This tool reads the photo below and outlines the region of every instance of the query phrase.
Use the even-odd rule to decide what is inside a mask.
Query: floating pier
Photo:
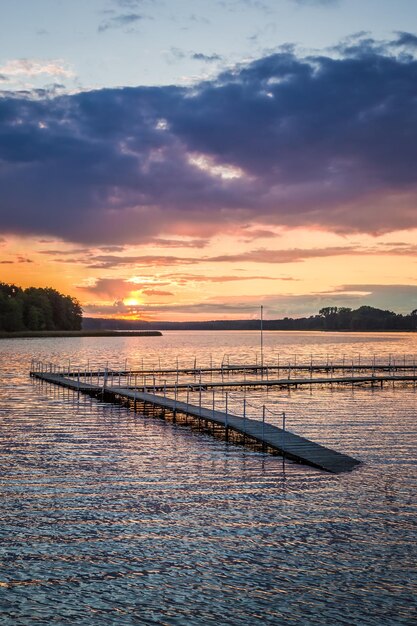
[[[283,414],[283,429],[265,421],[265,405],[262,412],[262,419],[254,419],[230,413],[227,409],[223,411],[218,410],[201,406],[201,395],[199,405],[177,400],[177,392],[174,398],[149,392],[149,388],[108,385],[108,371],[104,371],[103,384],[94,384],[80,379],[79,372],[76,378],[54,372],[31,370],[31,376],[46,382],[113,402],[123,402],[146,415],[149,411],[155,416],[170,416],[174,422],[182,421],[188,424],[195,424],[215,434],[221,435],[225,439],[253,446],[265,452],[281,455],[296,462],[303,463],[328,472],[337,473],[349,471],[361,463],[358,460],[333,450],[290,432],[285,429],[285,414]],[[207,381],[198,385],[199,390],[207,387]],[[258,381],[262,383],[276,384],[276,381]],[[182,384],[182,388],[191,386],[195,389],[196,385]],[[94,375],[100,379],[97,372],[91,374],[91,381]],[[226,383],[218,383],[218,386],[231,386]],[[177,391],[180,385],[175,385]],[[239,385],[243,384],[240,380]],[[172,385],[168,388],[173,389]]]

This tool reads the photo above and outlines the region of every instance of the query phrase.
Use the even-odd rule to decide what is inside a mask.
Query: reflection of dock
[[[280,454],[292,460],[334,473],[339,473],[351,470],[361,462],[285,430],[285,420],[282,429],[265,421],[265,406],[260,420],[232,414],[227,409],[219,410],[213,405],[210,409],[201,405],[201,392],[199,405],[189,403],[181,401],[177,400],[177,391],[180,385],[163,386],[165,395],[151,393],[143,387],[130,388],[123,386],[108,385],[108,372],[104,373],[102,384],[94,384],[81,380],[78,374],[75,379],[59,373],[34,371],[30,375],[46,382],[62,386],[78,392],[100,397],[111,402],[122,402],[144,414],[169,418],[174,422],[178,422],[201,428],[227,440],[253,446],[260,450],[274,454]],[[166,388],[172,389],[176,387],[175,398],[166,396]],[[207,387],[208,383],[200,382],[197,388]],[[230,384],[218,382],[217,386],[231,386]],[[270,383],[273,381],[254,381],[261,383]],[[185,383],[180,388],[191,387]],[[100,379],[96,371],[93,375]],[[161,385],[157,389],[161,391]]]

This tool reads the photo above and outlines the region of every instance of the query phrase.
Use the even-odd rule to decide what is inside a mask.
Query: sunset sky
[[[0,280],[23,286],[53,287],[80,299],[86,316],[139,318],[153,320],[200,320],[258,317],[261,303],[267,319],[316,313],[322,306],[358,306],[365,304],[409,313],[417,304],[417,1],[409,0],[0,0]]]

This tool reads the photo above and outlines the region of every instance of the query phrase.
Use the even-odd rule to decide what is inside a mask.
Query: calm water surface
[[[0,554],[0,621],[4,626],[42,624],[136,624],[203,625],[210,624],[383,625],[416,624],[416,580],[413,576],[416,560],[416,440],[417,388],[411,384],[373,388],[329,387],[249,392],[246,399],[254,418],[263,403],[277,416],[285,410],[289,429],[363,460],[364,464],[350,474],[335,476],[231,445],[175,425],[133,414],[125,408],[109,405],[28,379],[32,358],[83,368],[110,365],[116,368],[149,365],[190,365],[196,357],[199,364],[259,360],[258,333],[164,333],[163,337],[75,338],[4,340],[0,342],[0,467],[1,529]],[[417,353],[417,337],[405,334],[365,335],[306,333],[264,333],[266,362],[354,359],[412,359]],[[238,412],[243,395],[233,390],[229,400]],[[204,394],[203,402],[210,405],[211,394]]]

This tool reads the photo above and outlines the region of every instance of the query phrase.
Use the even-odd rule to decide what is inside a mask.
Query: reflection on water
[[[256,333],[166,333],[160,338],[73,338],[1,341],[0,415],[1,469],[0,613],[3,624],[197,624],[350,624],[389,625],[414,623],[416,607],[411,572],[415,563],[415,448],[417,393],[413,385],[387,386],[383,389],[339,388],[251,391],[247,400],[285,409],[289,428],[366,461],[353,473],[335,476],[297,465],[246,450],[159,420],[141,418],[122,407],[107,405],[27,378],[31,358],[95,366],[140,365],[141,361],[175,365],[176,359],[220,362],[224,356],[253,362],[260,345]],[[265,357],[307,359],[311,354],[339,356],[417,354],[417,339],[410,335],[340,335],[312,333],[265,333]]]

